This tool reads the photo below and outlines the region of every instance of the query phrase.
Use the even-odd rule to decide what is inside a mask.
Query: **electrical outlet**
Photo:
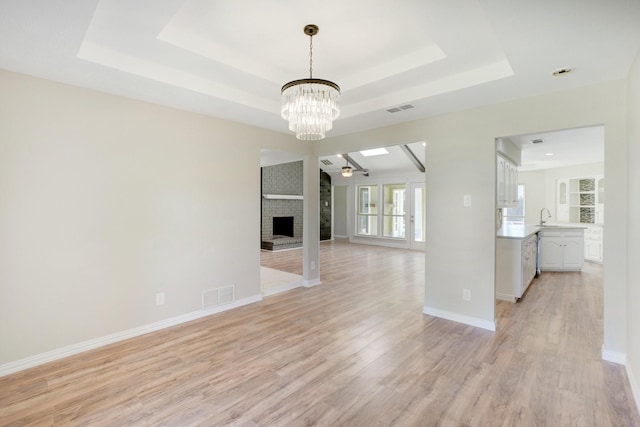
[[[471,206],[472,202],[471,204],[472,199],[471,195],[464,195],[463,198],[463,206],[467,207]]]
[[[157,293],[156,296],[156,304],[157,306],[164,305],[165,301],[165,294],[163,293]]]
[[[468,301],[472,300],[471,299],[471,291],[468,289],[463,289],[463,300]]]

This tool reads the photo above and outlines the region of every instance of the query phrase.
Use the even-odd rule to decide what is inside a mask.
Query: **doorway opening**
[[[594,126],[496,138],[496,202],[496,299],[526,303],[525,292],[535,292],[535,286],[548,271],[590,271],[603,269],[604,209],[606,192],[604,170],[604,125]],[[520,270],[511,264],[513,273],[506,279],[503,260],[507,257],[504,230],[509,227],[513,228],[540,227],[542,223],[545,228],[532,242],[522,240],[522,253],[511,254],[514,263],[522,262]],[[570,235],[562,236],[559,227],[575,227],[576,241],[556,242],[551,240],[550,235],[569,239]],[[533,247],[528,255],[524,253],[527,245]],[[515,150],[512,154],[503,145],[509,145]],[[503,164],[510,161],[514,164],[510,166]],[[540,235],[549,237],[546,241]]]
[[[303,161],[301,156],[294,153],[263,149],[261,153],[261,225],[260,288],[263,296],[277,294],[303,285],[303,271],[302,258],[304,209],[303,204]]]

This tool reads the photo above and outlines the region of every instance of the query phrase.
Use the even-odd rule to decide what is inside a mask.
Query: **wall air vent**
[[[322,159],[324,160],[321,160],[321,164],[322,163],[327,166],[333,165],[333,164],[330,160],[326,159]]]
[[[221,305],[230,303],[235,301],[235,286],[231,284],[231,286],[209,289],[202,291],[202,308],[205,309]]]
[[[541,139],[534,139],[530,141],[532,142],[530,143],[535,144],[539,144],[545,142]]]
[[[390,113],[395,113],[406,110],[414,108],[416,108],[412,105],[408,104],[392,108],[385,110]]]

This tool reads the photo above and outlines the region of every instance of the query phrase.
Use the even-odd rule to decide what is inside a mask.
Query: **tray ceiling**
[[[572,88],[625,77],[640,44],[640,2],[632,0],[606,2],[562,1],[515,2],[508,0],[407,0],[394,3],[358,0],[342,1],[230,2],[206,0],[163,0],[39,1],[11,0],[0,3],[0,67],[62,82],[219,117],[287,133],[285,121],[280,118],[280,86],[290,80],[307,77],[309,40],[301,30],[308,23],[318,24],[320,31],[314,39],[314,77],[332,80],[342,87],[342,112],[330,136],[344,134],[461,109]],[[566,66],[575,67],[575,72],[565,76],[551,77],[552,70]],[[415,107],[392,114],[385,110],[407,104]]]

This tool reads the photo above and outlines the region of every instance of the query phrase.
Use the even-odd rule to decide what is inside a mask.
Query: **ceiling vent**
[[[573,68],[568,67],[564,67],[553,71],[552,74],[554,76],[558,76],[565,75],[569,73],[573,72]]]
[[[326,166],[334,165],[333,164],[330,160],[324,159],[320,161],[322,162],[320,163],[322,163]]]
[[[387,112],[391,113],[395,113],[406,110],[415,108],[414,106],[410,104],[400,106],[391,108],[386,110]]]
[[[531,140],[531,143],[534,144],[539,144],[543,143],[543,140],[541,139],[535,139]]]

